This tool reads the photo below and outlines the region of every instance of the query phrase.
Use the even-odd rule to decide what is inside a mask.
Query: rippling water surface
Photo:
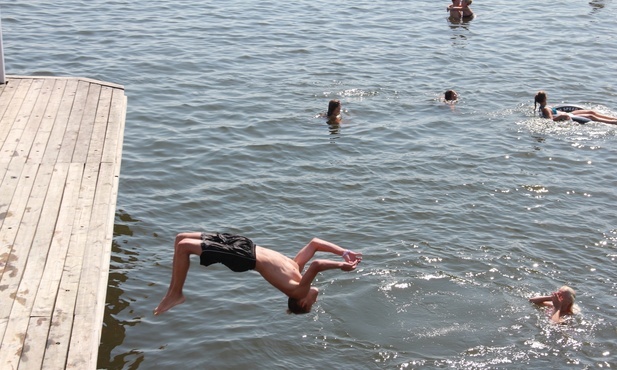
[[[295,368],[396,369],[421,368],[610,368],[617,366],[616,311],[617,203],[617,125],[554,123],[533,116],[533,96],[539,89],[547,90],[550,101],[581,104],[610,114],[617,114],[616,66],[617,50],[617,2],[609,0],[560,2],[477,0],[472,6],[478,18],[464,24],[450,24],[446,18],[447,1],[361,1],[337,3],[302,0],[286,4],[272,1],[64,1],[5,2],[1,9],[7,74],[81,76],[124,84],[129,101],[110,279],[99,367],[111,369],[192,369]],[[242,233],[260,244],[293,256],[314,235],[365,253],[363,263],[355,272],[326,271],[315,282],[323,294],[311,314],[300,317],[285,315],[286,298],[254,273],[235,274],[220,265],[205,269],[194,260],[185,289],[188,302],[157,318],[150,313],[166,291],[171,271],[172,243],[176,233],[190,229]],[[549,293],[565,283],[577,289],[581,313],[567,326],[550,325],[546,313],[526,301],[532,295]],[[329,127],[320,117],[333,97],[343,101],[343,124]],[[461,101],[449,107],[438,100],[449,87],[460,92]]]

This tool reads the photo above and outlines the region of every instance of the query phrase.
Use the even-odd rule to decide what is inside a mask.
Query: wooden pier
[[[34,77],[8,76],[6,84],[0,86],[0,368],[5,369],[96,369],[108,280],[110,258],[127,102],[123,86],[82,78]]]

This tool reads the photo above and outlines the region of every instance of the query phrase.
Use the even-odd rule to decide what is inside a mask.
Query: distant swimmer
[[[208,233],[194,232],[177,234],[175,241],[171,281],[166,295],[154,310],[154,314],[158,315],[184,302],[183,288],[190,265],[190,255],[200,255],[200,264],[206,266],[216,263],[222,263],[234,272],[241,272],[252,270],[259,272],[265,280],[288,296],[288,312],[296,314],[308,313],[315,302],[319,293],[318,288],[310,286],[319,272],[332,269],[340,269],[344,271],[353,271],[362,259],[362,254],[350,250],[346,250],[335,244],[314,237],[308,244],[301,249],[293,259],[287,257],[276,251],[255,245],[250,239],[242,236],[223,233]],[[327,252],[341,256],[344,261],[320,260],[313,260],[306,271],[302,273],[306,264],[317,252]]]
[[[454,102],[458,100],[458,94],[456,91],[452,90],[447,90],[444,94],[444,100],[447,102]]]
[[[334,99],[329,101],[327,116],[329,125],[330,124],[339,124],[341,121],[341,103],[338,99]]]
[[[476,16],[469,6],[474,1],[472,0],[463,0],[462,7],[461,5],[461,10],[463,13],[463,19],[464,21],[468,21],[472,19]]]
[[[447,11],[451,14],[450,15],[449,17],[450,21],[460,21],[463,16],[462,13],[462,8],[461,10],[463,0],[452,0],[452,4],[447,7]]]
[[[459,4],[458,6],[453,6],[450,8],[451,12],[453,11],[457,11],[461,12],[463,21],[464,20],[472,20],[475,15],[471,8],[468,6],[472,4],[472,0],[462,0]]]
[[[548,296],[536,296],[528,300],[534,304],[553,308],[551,315],[551,321],[560,324],[564,323],[563,317],[573,315],[579,311],[577,306],[575,303],[576,294],[574,290],[567,286],[563,286],[557,291]]]
[[[540,91],[535,95],[534,102],[534,110],[536,109],[536,105],[539,104],[539,109],[540,115],[544,118],[550,119],[554,121],[560,121],[574,119],[577,117],[582,117],[594,121],[612,124],[617,124],[617,118],[601,114],[592,110],[580,109],[572,109],[567,112],[559,110],[559,107],[553,108],[547,106],[547,95],[544,91]]]

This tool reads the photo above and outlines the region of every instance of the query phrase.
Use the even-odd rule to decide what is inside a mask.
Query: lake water
[[[617,125],[554,123],[533,115],[533,97],[538,90],[547,90],[550,103],[574,103],[617,115],[617,0],[563,2],[479,0],[471,5],[478,17],[465,25],[448,23],[446,1],[359,1],[338,3],[301,0],[286,4],[273,1],[46,1],[5,1],[1,8],[7,75],[81,76],[123,84],[129,99],[110,279],[99,365],[102,369],[258,369],[567,368],[614,368],[617,364],[617,218]],[[286,315],[286,298],[254,272],[235,274],[221,265],[204,268],[194,260],[185,289],[187,302],[156,318],[151,312],[166,291],[171,271],[172,244],[176,233],[197,230],[234,232],[291,256],[315,236],[364,253],[364,260],[356,272],[326,271],[315,281],[322,294],[310,315]],[[550,293],[566,283],[576,289],[581,312],[566,326],[550,325],[546,312],[527,302],[532,295]],[[329,127],[320,116],[335,97],[344,107],[342,125]],[[462,96],[454,107],[442,103],[439,97],[450,87]]]

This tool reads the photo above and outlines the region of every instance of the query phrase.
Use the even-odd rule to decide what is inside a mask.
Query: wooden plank
[[[15,191],[17,188],[23,165],[16,162],[12,167],[9,163],[2,163],[3,168],[5,168],[5,175],[3,176],[3,180],[0,184],[0,216],[0,226],[3,223],[5,218],[10,215],[9,212],[9,207],[13,198]]]
[[[27,331],[35,298],[49,253],[49,248],[56,224],[57,210],[61,200],[69,165],[60,163],[55,166],[47,189],[40,189],[41,194],[35,196],[44,198],[44,202],[39,215],[39,222],[26,227],[24,231],[35,235],[27,255],[27,264],[23,267],[23,271],[14,300],[19,304],[13,304],[2,344],[3,351],[0,352],[0,363],[10,368],[17,368],[26,343]],[[41,341],[40,338],[32,337],[32,341]],[[48,339],[46,334],[43,343]],[[24,226],[19,226],[21,231]]]
[[[82,179],[77,207],[75,211],[75,218],[61,280],[52,318],[52,322],[48,338],[48,343],[43,362],[43,369],[65,369],[69,348],[80,347],[81,336],[77,338],[71,338],[74,331],[77,335],[77,330],[73,331],[75,306],[82,272],[82,266],[93,262],[84,260],[86,249],[91,247],[87,245],[89,227],[98,176],[99,163],[88,163],[85,168]]]
[[[54,122],[52,130],[49,136],[48,143],[43,154],[42,163],[55,163],[58,156],[69,119],[74,100],[77,95],[78,81],[74,80],[69,80],[63,93],[63,94],[58,113]]]
[[[113,181],[114,165],[110,163],[102,163],[99,173],[89,228],[86,253],[83,259],[92,263],[83,265],[79,285],[77,299],[75,307],[75,319],[71,345],[67,361],[67,369],[95,368],[96,364],[103,317],[101,309],[104,309],[106,289],[101,290],[102,279],[107,284],[109,267],[102,264],[105,257],[105,249],[109,246],[105,245],[106,233],[110,221],[108,220],[109,200],[113,190]]]
[[[20,175],[14,177],[10,176],[0,186],[0,194],[9,193],[9,186],[13,196],[12,200],[5,200],[9,203],[2,211],[4,215],[0,229],[0,283],[2,277],[5,272],[12,273],[14,268],[12,263],[15,256],[12,256],[12,251],[16,236],[23,218],[31,191],[33,187],[39,166],[38,164],[26,163],[23,168]],[[13,181],[15,185],[6,184],[7,181]],[[0,284],[0,291],[4,287]],[[13,194],[14,188],[18,190]]]
[[[23,157],[25,161],[33,145],[34,139],[39,128],[49,101],[54,84],[54,80],[42,80],[42,85],[39,91],[34,107],[32,107],[31,112],[28,116],[24,115],[27,119],[25,126],[19,131],[13,128],[12,132],[15,132],[16,141],[13,146],[10,140],[11,134],[5,144],[11,144],[11,149],[14,153],[12,159],[13,161],[17,157]]]
[[[23,353],[18,369],[24,368],[24,361],[26,361],[26,368],[40,369],[42,364],[48,341],[49,327],[60,283],[72,230],[83,172],[83,164],[73,163],[70,167],[59,213],[57,225],[52,239],[49,254],[30,316],[31,317],[23,349],[30,349],[25,360]],[[41,330],[44,325],[48,330]]]
[[[49,256],[46,262],[42,277],[35,300],[32,311],[31,316],[38,316],[51,317],[53,310],[55,299],[58,291],[75,219],[75,211],[76,211],[84,168],[84,165],[80,163],[73,163],[69,165],[68,175],[59,208],[57,224],[54,231],[49,250]]]
[[[47,76],[43,77],[36,77],[38,78],[53,79],[71,81],[81,81],[89,83],[97,84],[103,86],[111,87],[117,89],[124,90],[124,86],[122,85],[106,81],[98,80],[90,78],[84,77],[73,77],[51,76]],[[11,80],[15,80],[24,79],[26,80],[34,78],[30,76],[11,75],[7,77]]]
[[[8,139],[8,136],[17,118],[23,103],[33,81],[23,81],[18,87],[12,100],[13,103],[9,105],[5,113],[0,121],[0,137],[2,148]],[[9,153],[8,157],[0,148],[1,157],[0,155],[0,161],[9,162],[13,153]]]
[[[119,182],[120,171],[121,167],[122,159],[123,144],[124,140],[124,134],[126,122],[127,104],[127,98],[123,93],[122,96],[123,100],[121,110],[119,113],[119,126],[118,135],[120,136],[116,144],[116,170],[115,174],[116,178],[116,181]],[[117,192],[119,185],[118,183],[116,185],[116,193],[112,196],[114,196],[114,201],[117,197]],[[115,208],[114,213],[115,215]]]
[[[53,165],[43,165],[38,171],[32,191],[29,196],[25,211],[19,226],[17,235],[11,249],[11,273],[3,273],[0,284],[4,289],[0,290],[0,302],[4,302],[0,307],[0,318],[9,318],[6,328],[0,328],[0,337],[2,341],[2,351],[0,351],[0,364],[13,364],[17,366],[18,360],[11,355],[20,351],[23,332],[18,331],[24,325],[23,318],[27,319],[29,315],[19,315],[22,307],[29,303],[21,294],[26,293],[20,290],[22,286],[22,276],[27,265],[31,247],[35,237],[35,231],[38,224],[49,184],[53,173]],[[9,313],[16,313],[16,315],[9,317]]]
[[[34,136],[34,141],[27,160],[31,162],[41,163],[43,159],[43,155],[49,140],[56,118],[60,113],[59,123],[62,119],[61,113],[60,109],[65,89],[67,85],[67,81],[54,79],[49,81],[55,82],[48,105],[38,130]],[[74,85],[76,89],[77,84]]]
[[[0,184],[4,181],[4,177],[6,174],[9,168],[9,164],[5,162],[5,163],[0,162]],[[1,226],[1,222],[5,215],[2,211],[3,203],[2,205],[2,201],[0,198],[0,224]],[[1,187],[0,190],[0,197],[5,194],[1,191]]]
[[[6,166],[6,170],[3,181],[0,185],[0,213],[4,216],[2,219],[7,216],[7,209],[14,196],[14,194],[17,188],[18,181],[21,176],[25,163],[25,158],[15,158],[9,163],[4,163],[2,167]],[[0,221],[1,225],[3,221]]]
[[[94,128],[88,151],[87,160],[89,162],[101,162],[102,155],[107,131],[113,91],[110,87],[103,87],[101,90]]]
[[[50,326],[50,319],[47,317],[30,317],[27,328],[27,332],[22,349],[18,370],[37,370],[41,368],[42,361],[47,341],[47,336]]]
[[[9,82],[4,85],[1,93],[0,94],[0,122],[4,119],[4,115],[8,107],[10,106],[16,91],[19,86],[21,80],[9,80]],[[2,146],[5,140],[5,137],[0,135],[0,146]],[[5,132],[8,133],[8,130]],[[7,120],[4,121],[7,122]]]
[[[46,189],[40,188],[40,194],[32,194],[36,200],[44,199],[40,213],[31,215],[33,221],[38,218],[37,222],[25,225],[20,225],[20,231],[25,228],[24,232],[34,235],[27,258],[27,263],[24,267],[16,295],[19,304],[12,306],[10,322],[18,322],[11,320],[15,317],[29,317],[31,313],[34,302],[48,257],[50,245],[54,233],[58,211],[65,185],[69,164],[59,164],[54,167]],[[25,338],[27,326],[9,325],[5,334],[9,338]],[[5,340],[3,346],[7,344]]]
[[[33,81],[24,99],[2,146],[0,149],[0,159],[7,161],[18,155],[14,152],[17,145],[21,139],[25,128],[36,107],[36,103],[39,98],[44,81],[39,79]]]
[[[79,131],[71,161],[74,163],[85,163],[89,152],[89,148],[91,141],[95,123],[97,116],[97,108],[100,104],[101,86],[99,85],[91,84],[89,90],[87,99],[85,103],[84,113],[80,123]]]
[[[67,127],[63,137],[61,147],[56,162],[67,163],[71,161],[76,145],[81,123],[86,107],[86,103],[90,100],[89,97],[90,84],[85,82],[79,81],[78,83],[78,87],[71,111]]]
[[[101,160],[103,162],[112,163],[116,161],[118,152],[119,145],[121,142],[119,136],[124,126],[124,120],[126,105],[126,98],[123,91],[116,90],[113,94],[109,117],[108,128],[106,133],[104,151]]]

